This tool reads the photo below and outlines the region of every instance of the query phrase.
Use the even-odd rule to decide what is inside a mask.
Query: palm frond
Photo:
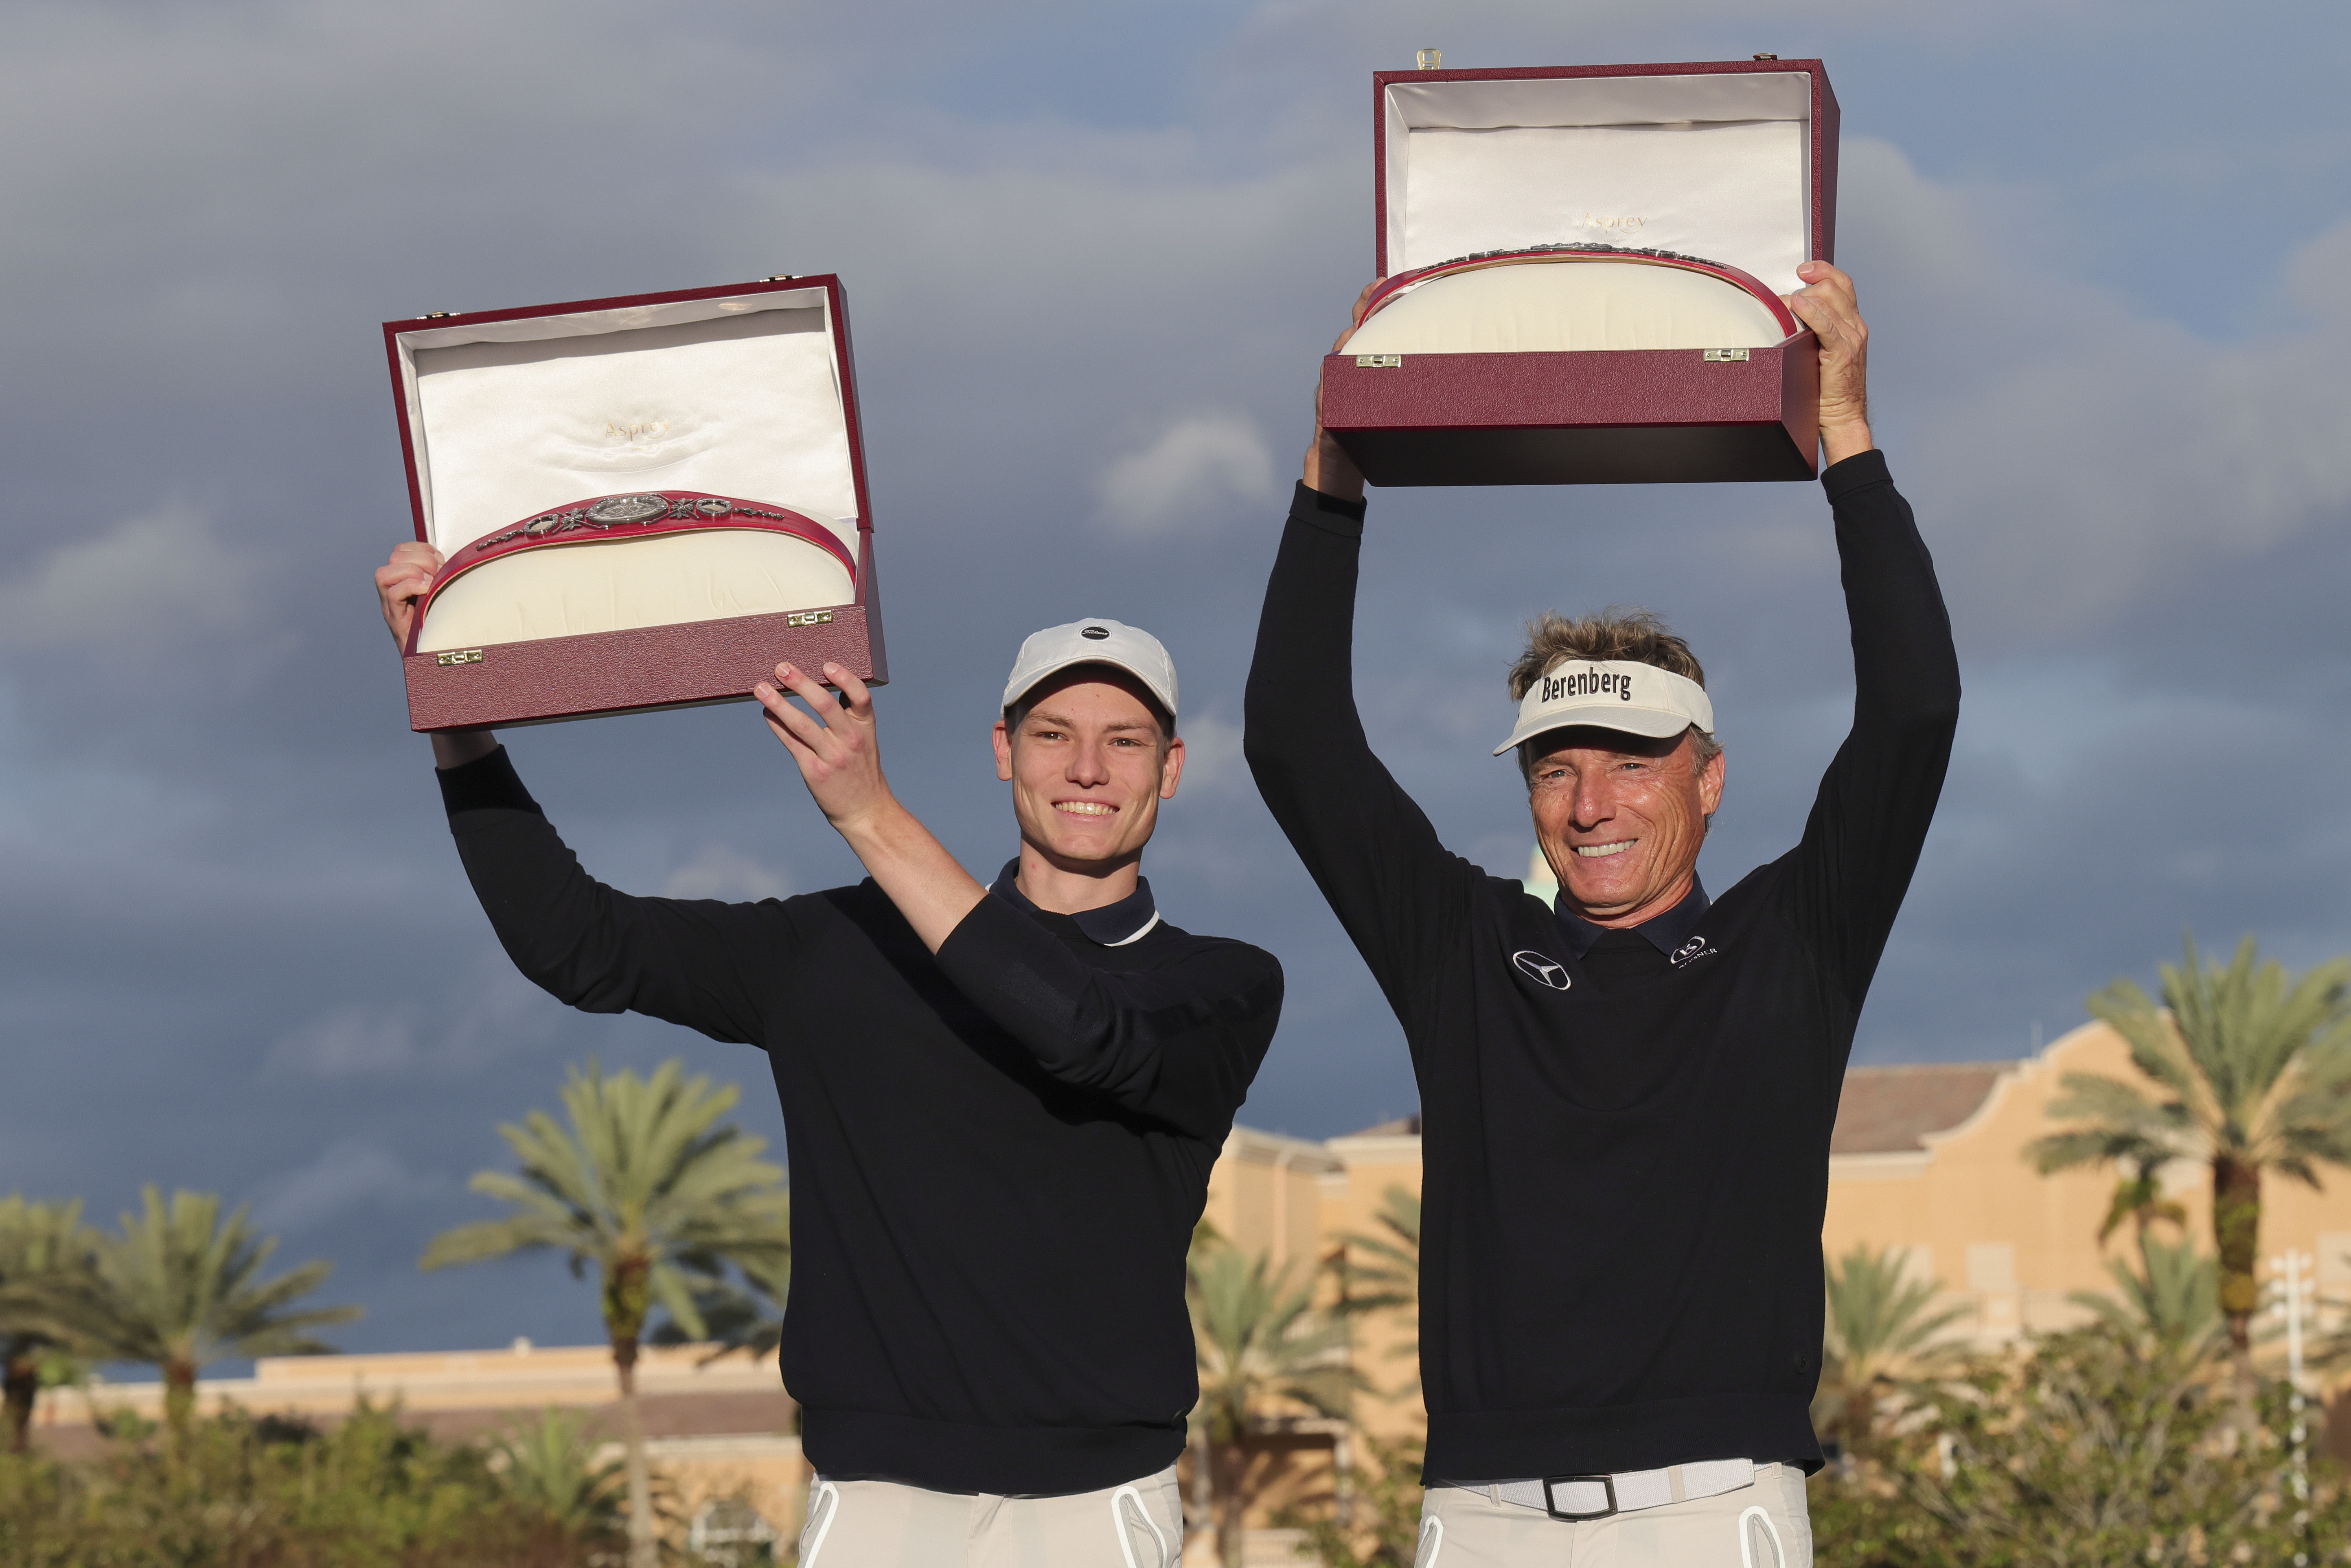
[[[317,1260],[267,1279],[262,1274],[276,1249],[275,1239],[254,1233],[244,1206],[223,1215],[217,1195],[178,1190],[166,1201],[156,1186],[143,1187],[141,1211],[122,1215],[120,1232],[94,1238],[90,1285],[78,1301],[81,1336],[97,1354],[163,1367],[179,1362],[200,1368],[223,1359],[332,1351],[308,1331],[357,1319],[363,1310],[356,1306],[297,1308],[292,1304],[321,1288],[332,1265]]]
[[[1199,1414],[1215,1442],[1232,1442],[1275,1401],[1293,1401],[1329,1417],[1347,1415],[1353,1394],[1368,1386],[1348,1361],[1351,1331],[1343,1317],[1314,1310],[1312,1279],[1293,1284],[1289,1267],[1275,1270],[1264,1256],[1247,1258],[1229,1248],[1214,1248],[1196,1259],[1189,1283],[1201,1389]]]
[[[737,1104],[740,1092],[687,1073],[674,1058],[643,1078],[631,1071],[607,1076],[594,1060],[569,1070],[559,1093],[564,1119],[536,1110],[498,1129],[518,1162],[517,1172],[485,1171],[473,1177],[473,1189],[508,1205],[507,1216],[458,1228],[437,1237],[422,1261],[429,1269],[538,1249],[562,1249],[578,1273],[592,1263],[604,1281],[608,1331],[617,1338],[643,1333],[638,1313],[655,1301],[682,1325],[703,1325],[698,1295],[719,1279],[728,1260],[760,1267],[789,1260],[789,1216],[778,1167],[759,1158],[765,1142],[721,1121]],[[643,1281],[645,1291],[610,1290],[615,1277]]]

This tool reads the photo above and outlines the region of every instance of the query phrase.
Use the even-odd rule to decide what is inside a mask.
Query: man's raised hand
[[[1364,477],[1343,448],[1322,427],[1321,382],[1318,373],[1316,397],[1316,429],[1305,459],[1303,479],[1309,489],[1351,500],[1363,498]],[[1372,294],[1384,279],[1376,278],[1363,287],[1352,309],[1350,327],[1334,341],[1332,352],[1341,351],[1361,323]]]
[[[1859,313],[1852,278],[1833,265],[1809,260],[1797,269],[1806,287],[1782,298],[1790,308],[1817,336],[1820,350],[1820,433],[1827,462],[1832,465],[1875,446],[1868,424],[1865,383],[1867,329]]]
[[[822,676],[838,685],[847,703],[842,704],[813,675],[787,663],[775,665],[775,682],[759,682],[752,690],[765,708],[768,725],[792,757],[816,802],[832,825],[846,835],[867,825],[893,801],[880,765],[876,727],[870,689],[854,674],[835,664],[823,664]],[[786,690],[810,704],[805,711],[788,701]]]
[[[429,544],[409,540],[393,548],[387,564],[376,570],[374,577],[383,617],[397,646],[404,652],[418,601],[444,563],[443,554]]]

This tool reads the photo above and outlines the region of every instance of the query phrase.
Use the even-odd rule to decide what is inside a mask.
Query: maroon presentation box
[[[724,613],[753,579],[734,558],[690,557],[679,580],[718,584],[684,611],[646,588],[648,556],[572,553],[528,560],[610,580],[522,580],[545,586],[461,609],[456,594],[415,619],[402,661],[413,730],[504,727],[746,699],[780,660],[813,669],[831,660],[875,685],[887,678],[848,319],[838,277],[815,274],[728,286],[487,311],[444,313],[383,324],[416,536],[448,556],[517,553],[499,539],[547,532],[555,549],[583,540],[589,551],[725,549],[744,538],[803,552],[823,570],[758,577],[758,613]],[[606,629],[536,633],[582,617],[619,622]],[[682,522],[637,519],[665,494]],[[730,519],[766,533],[730,531]]]
[[[1375,73],[1374,132],[1379,277],[1489,252],[1595,243],[1694,256],[1743,270],[1782,295],[1802,287],[1793,268],[1805,259],[1834,260],[1838,109],[1819,60],[1759,58],[1742,61]],[[1817,345],[1808,331],[1772,346],[1721,350],[1667,349],[1508,353],[1329,354],[1321,383],[1322,421],[1375,486],[1801,480],[1817,473]]]

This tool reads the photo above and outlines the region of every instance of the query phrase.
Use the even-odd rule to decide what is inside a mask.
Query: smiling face
[[[1557,877],[1568,906],[1587,920],[1610,928],[1634,926],[1669,909],[1688,893],[1708,817],[1719,804],[1726,769],[1719,751],[1700,766],[1691,734],[1657,740],[1581,726],[1552,732],[1531,742],[1538,755],[1530,771],[1531,805],[1540,846]]]
[[[1137,860],[1155,829],[1158,801],[1174,796],[1182,771],[1184,742],[1167,735],[1136,681],[1104,666],[1080,666],[1043,683],[1030,694],[1028,709],[1016,727],[998,721],[994,738],[999,778],[1012,782],[1016,816],[1025,846],[1059,870],[1093,875]]]

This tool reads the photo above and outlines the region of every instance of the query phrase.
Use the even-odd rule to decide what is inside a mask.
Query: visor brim
[[[1491,755],[1500,757],[1528,740],[1556,730],[1578,727],[1604,729],[1655,739],[1677,736],[1697,723],[1689,715],[1678,711],[1627,705],[1616,700],[1602,699],[1587,704],[1561,706],[1522,720]]]

